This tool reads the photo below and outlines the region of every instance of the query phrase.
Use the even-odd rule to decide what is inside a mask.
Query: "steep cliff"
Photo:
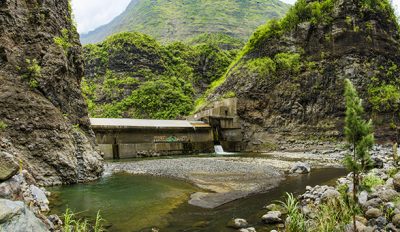
[[[79,37],[71,19],[71,8],[67,0],[32,0],[28,1],[18,0],[1,0],[0,5],[0,150],[10,153],[20,160],[20,165],[31,173],[40,185],[49,185],[85,181],[97,178],[102,173],[102,165],[101,158],[94,149],[94,137],[89,123],[86,104],[80,90],[80,82],[84,72],[83,62]]]
[[[239,98],[238,111],[245,134],[244,146],[251,150],[274,148],[283,142],[314,139],[320,141],[340,138],[343,132],[344,106],[343,86],[345,78],[349,78],[356,86],[361,95],[365,100],[364,104],[374,122],[377,139],[382,141],[396,139],[399,121],[400,85],[399,73],[400,61],[399,44],[400,40],[397,22],[391,6],[387,0],[325,0],[319,1],[299,0],[283,19],[270,21],[255,32],[237,59],[224,76],[213,84],[213,88],[208,91],[207,101],[217,100],[230,91]]]
[[[241,42],[231,37],[221,34],[204,34],[191,40],[186,43],[178,42],[166,45],[161,45],[154,39],[147,35],[139,33],[121,33],[109,37],[103,42],[98,44],[85,46],[84,57],[86,62],[85,79],[82,86],[88,102],[90,114],[95,117],[126,117],[141,118],[174,119],[187,115],[192,111],[195,99],[203,94],[211,82],[223,74],[242,46]]]
[[[266,19],[277,18],[281,17],[288,9],[289,5],[277,0],[176,0],[172,1],[168,0],[132,0],[128,7],[124,12],[109,23],[81,36],[81,40],[84,44],[100,42],[110,35],[121,32],[139,32],[147,34],[163,42],[182,41],[193,37],[203,33],[223,33],[246,41],[250,35],[258,26],[264,24]]]

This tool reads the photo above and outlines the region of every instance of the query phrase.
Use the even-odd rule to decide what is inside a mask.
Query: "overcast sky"
[[[74,13],[78,26],[78,33],[85,33],[90,31],[94,29],[111,21],[115,17],[124,11],[127,6],[131,0],[72,0],[72,4]],[[392,0],[397,9],[400,4],[400,0]],[[297,0],[281,0],[284,2],[292,4]]]

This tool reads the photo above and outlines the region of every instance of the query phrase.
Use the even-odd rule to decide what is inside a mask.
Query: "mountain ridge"
[[[246,40],[256,28],[267,20],[273,18],[279,18],[289,9],[289,5],[277,0],[238,0],[234,1],[222,0],[215,1],[207,0],[198,1],[188,0],[180,0],[173,2],[166,0],[155,1],[149,0],[132,0],[124,12],[108,23],[90,32],[81,35],[81,40],[82,44],[101,42],[107,37],[115,33],[124,32],[132,32],[137,31],[151,36],[162,42],[182,41],[203,33],[224,33],[230,36]]]

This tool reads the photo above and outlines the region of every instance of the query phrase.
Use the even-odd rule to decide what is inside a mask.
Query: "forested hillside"
[[[139,32],[147,34],[162,42],[181,41],[192,38],[204,33],[223,33],[240,39],[246,41],[256,28],[266,22],[266,20],[283,16],[289,8],[289,5],[283,3],[278,0],[237,0],[233,1],[229,0],[176,0],[172,1],[166,0],[132,0],[125,11],[111,22],[87,34],[81,35],[81,40],[83,44],[100,42],[110,35],[121,32]]]
[[[94,45],[87,45],[84,50],[84,54],[86,62],[85,79],[82,84],[83,90],[88,102],[91,117],[120,117],[143,118],[170,119],[178,118],[189,114],[193,109],[195,99],[203,94],[211,82],[223,75],[243,44],[238,40],[223,34],[203,34],[186,42],[176,42],[166,45],[161,45],[154,39],[147,35],[139,33],[121,33],[110,37],[102,43]]]

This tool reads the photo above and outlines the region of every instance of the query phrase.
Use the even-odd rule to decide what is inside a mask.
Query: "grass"
[[[346,225],[351,222],[353,209],[358,214],[361,212],[358,207],[352,207],[351,199],[346,194],[348,188],[338,187],[340,188],[341,196],[315,206],[309,205],[309,207],[315,207],[311,210],[316,213],[314,218],[309,218],[301,212],[298,200],[292,194],[286,193],[286,200],[280,203],[288,212],[285,226],[286,232],[341,232],[345,230]]]
[[[95,221],[93,225],[91,225],[87,219],[77,219],[76,214],[72,212],[69,208],[67,208],[64,214],[63,229],[64,232],[101,232],[105,231],[104,227],[103,226],[104,220],[101,216],[99,210],[97,213]]]
[[[293,195],[293,194],[286,193],[287,197],[285,202],[281,202],[281,205],[287,210],[289,219],[286,224],[286,232],[306,232],[307,230],[307,222],[305,216],[301,212],[298,201]]]

